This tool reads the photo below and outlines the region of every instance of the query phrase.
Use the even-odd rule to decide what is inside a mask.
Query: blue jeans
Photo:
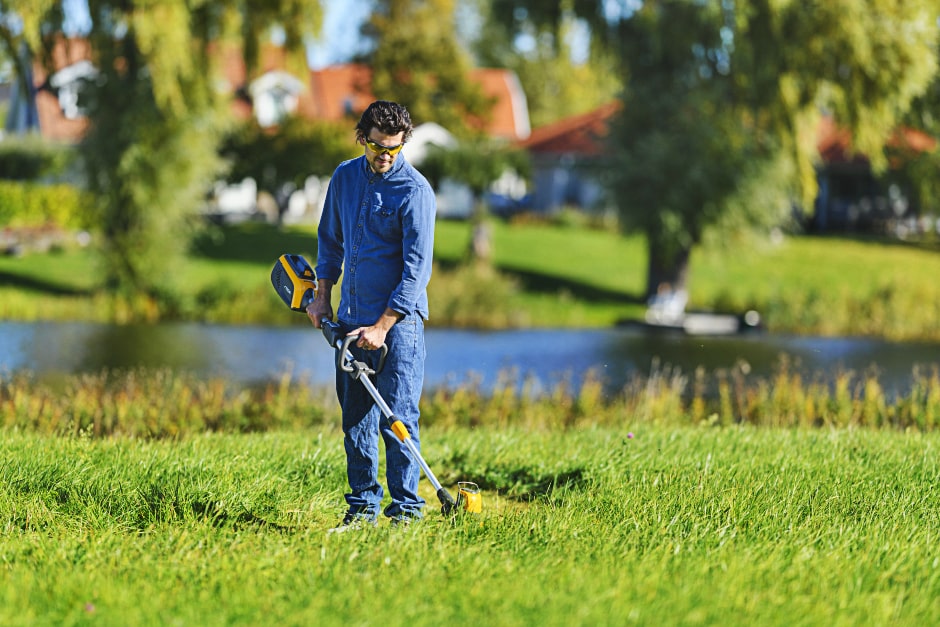
[[[347,464],[347,476],[350,492],[345,495],[349,513],[362,515],[372,520],[377,518],[384,491],[378,480],[380,434],[386,449],[386,479],[392,502],[383,510],[387,517],[403,516],[420,517],[425,501],[417,493],[421,468],[389,428],[389,424],[362,382],[337,368],[336,389],[342,412],[342,423]],[[411,314],[395,324],[386,336],[388,352],[382,372],[372,377],[377,389],[396,417],[405,424],[415,445],[420,449],[419,428],[419,402],[423,386],[425,357],[424,320],[418,315]],[[380,351],[368,351],[356,347],[353,342],[349,349],[356,359],[376,368]],[[341,322],[343,334],[354,328]]]

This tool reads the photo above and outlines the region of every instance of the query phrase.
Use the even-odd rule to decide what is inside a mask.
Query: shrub
[[[63,228],[87,229],[90,225],[91,197],[73,186],[62,184],[45,185],[36,183],[13,181],[0,181],[0,225],[13,226],[37,226],[51,223]]]
[[[16,137],[4,139],[0,144],[0,179],[21,180],[32,180],[45,176],[60,174],[66,167],[73,152],[71,147],[53,144],[36,137],[29,136],[24,138]]]

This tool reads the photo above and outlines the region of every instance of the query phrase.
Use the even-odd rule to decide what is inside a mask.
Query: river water
[[[831,378],[837,372],[850,370],[860,374],[874,368],[887,393],[904,393],[909,389],[915,369],[940,365],[940,344],[896,343],[874,339],[789,336],[755,332],[730,336],[693,336],[631,328],[576,330],[512,330],[491,332],[429,328],[426,333],[428,353],[426,387],[472,383],[486,390],[510,376],[519,382],[526,380],[537,389],[549,389],[564,380],[577,387],[589,371],[603,380],[609,389],[617,389],[636,377],[666,370],[691,375],[698,367],[711,374],[745,362],[752,378],[772,376],[783,358],[807,377]],[[88,323],[0,322],[0,374],[26,370],[39,376],[95,372],[105,369],[169,368],[205,377],[224,377],[242,383],[264,382],[290,373],[293,378],[316,384],[330,384],[334,378],[333,354],[320,333],[311,327],[224,326],[192,323],[120,326]]]

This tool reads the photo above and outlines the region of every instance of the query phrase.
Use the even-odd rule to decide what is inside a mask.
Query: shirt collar
[[[405,160],[403,155],[400,152],[392,166],[387,172],[378,174],[372,171],[368,161],[363,154],[361,158],[363,171],[366,176],[370,178],[378,176],[383,179],[388,178],[399,171],[403,166]]]

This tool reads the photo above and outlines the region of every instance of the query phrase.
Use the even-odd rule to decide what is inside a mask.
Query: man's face
[[[403,143],[404,131],[391,135],[387,135],[373,127],[366,139],[361,139],[360,143],[365,146],[365,155],[368,163],[373,172],[381,174],[388,171],[392,166],[400,153]]]

